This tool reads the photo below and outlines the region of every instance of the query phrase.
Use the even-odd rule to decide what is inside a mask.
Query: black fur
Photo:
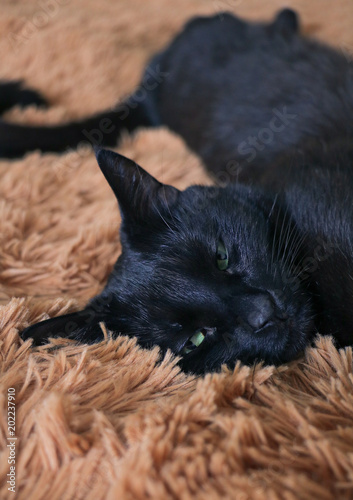
[[[31,105],[42,106],[46,106],[47,104],[46,100],[39,93],[34,90],[25,88],[22,81],[0,81],[0,113],[3,113],[11,108],[15,106],[25,107]]]
[[[249,24],[229,14],[191,20],[165,51],[155,56],[146,70],[139,92],[114,110],[84,122],[49,129],[53,138],[58,131],[57,144],[73,146],[80,141],[79,127],[96,126],[105,115],[113,128],[109,134],[97,129],[91,142],[110,144],[125,126],[131,131],[138,126],[165,124],[182,136],[190,147],[199,154],[218,182],[214,188],[193,186],[182,192],[158,182],[133,162],[114,153],[97,148],[97,161],[117,197],[122,215],[121,235],[123,250],[104,290],[83,311],[30,326],[24,333],[24,338],[33,337],[38,344],[58,334],[91,343],[103,338],[100,321],[117,334],[136,335],[142,346],[158,345],[182,355],[181,364],[185,370],[197,373],[219,369],[222,363],[233,365],[238,358],[248,363],[261,359],[268,363],[281,363],[296,357],[317,331],[334,336],[338,345],[352,344],[353,250],[352,246],[353,152],[353,71],[351,62],[334,50],[302,37],[298,34],[298,18],[292,10],[284,9],[271,24]],[[217,266],[217,246],[221,240],[228,250],[229,267],[222,271]],[[201,345],[187,354],[182,353],[191,336],[201,330],[206,338]],[[31,146],[20,139],[24,128],[18,127],[18,152],[22,153]],[[0,149],[16,152],[16,144],[11,142],[3,147],[4,134],[0,139]],[[40,147],[33,127],[34,145],[45,150],[53,146],[44,140]],[[152,85],[151,75],[159,75],[158,85]]]

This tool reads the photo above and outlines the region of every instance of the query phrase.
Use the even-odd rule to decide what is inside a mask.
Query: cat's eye
[[[189,339],[182,350],[183,354],[187,354],[195,349],[200,346],[203,341],[205,338],[205,334],[200,330],[199,330]]]
[[[217,254],[216,256],[218,269],[222,271],[226,270],[228,267],[228,252],[223,242],[220,240],[218,243],[217,250]]]

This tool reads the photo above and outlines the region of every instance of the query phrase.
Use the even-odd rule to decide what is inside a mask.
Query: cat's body
[[[55,128],[31,129],[26,139],[22,138],[25,127],[0,123],[0,150],[5,155],[16,155],[34,147],[58,150],[77,145],[82,138],[83,129],[102,144],[112,145],[123,127],[131,130],[140,125],[157,126],[164,123],[182,136],[190,147],[198,153],[221,187],[214,188],[192,187],[183,192],[161,185],[133,163],[117,155],[100,150],[97,155],[100,166],[118,199],[123,218],[121,231],[123,251],[104,291],[81,312],[34,325],[25,332],[25,337],[33,336],[38,343],[52,335],[61,335],[91,342],[103,337],[99,322],[104,322],[113,332],[136,335],[143,346],[159,345],[182,355],[182,367],[198,373],[219,368],[222,363],[233,364],[238,358],[248,363],[260,358],[271,364],[292,360],[317,332],[334,335],[339,346],[353,342],[353,171],[353,68],[343,55],[297,35],[297,18],[292,11],[284,10],[270,25],[251,25],[228,15],[194,19],[166,50],[152,60],[141,83],[140,91],[115,109],[84,121]],[[103,117],[111,121],[103,132],[101,126]]]

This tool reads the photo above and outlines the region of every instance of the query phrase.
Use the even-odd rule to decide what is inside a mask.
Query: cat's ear
[[[179,194],[178,190],[172,186],[161,183],[133,161],[121,155],[111,151],[95,147],[96,158],[101,170],[109,184],[115,194],[119,204],[123,220],[136,223],[147,223],[150,218],[157,217],[161,219],[162,214],[167,213],[172,205],[176,202]]]
[[[54,337],[71,338],[79,340],[83,342],[90,342],[99,340],[104,337],[103,333],[99,327],[99,323],[100,319],[95,311],[87,307],[86,309],[72,313],[52,318],[35,324],[28,327],[21,333],[21,337],[25,340],[33,337],[34,345],[39,345],[47,343],[50,337]]]
[[[278,12],[271,26],[274,32],[280,34],[285,37],[298,33],[299,29],[299,17],[297,13],[293,10],[288,8],[285,8]]]

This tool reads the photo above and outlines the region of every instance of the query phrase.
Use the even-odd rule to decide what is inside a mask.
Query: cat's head
[[[263,194],[260,190],[242,185],[231,185],[224,188],[193,186],[183,191],[160,183],[131,160],[110,151],[99,149],[97,153],[98,164],[118,199],[122,217],[121,236],[123,250],[103,292],[92,300],[83,311],[53,319],[32,326],[24,332],[24,337],[34,337],[37,343],[51,336],[64,336],[90,342],[103,338],[99,323],[103,321],[112,332],[136,336],[141,346],[159,345],[164,352],[168,348],[182,357],[180,364],[185,370],[197,373],[219,369],[224,362],[232,366],[238,358],[247,363],[260,360],[270,363],[280,363],[293,358],[305,345],[311,331],[310,310],[307,293],[295,276],[295,255],[297,251],[298,236],[295,228],[276,200]]]

